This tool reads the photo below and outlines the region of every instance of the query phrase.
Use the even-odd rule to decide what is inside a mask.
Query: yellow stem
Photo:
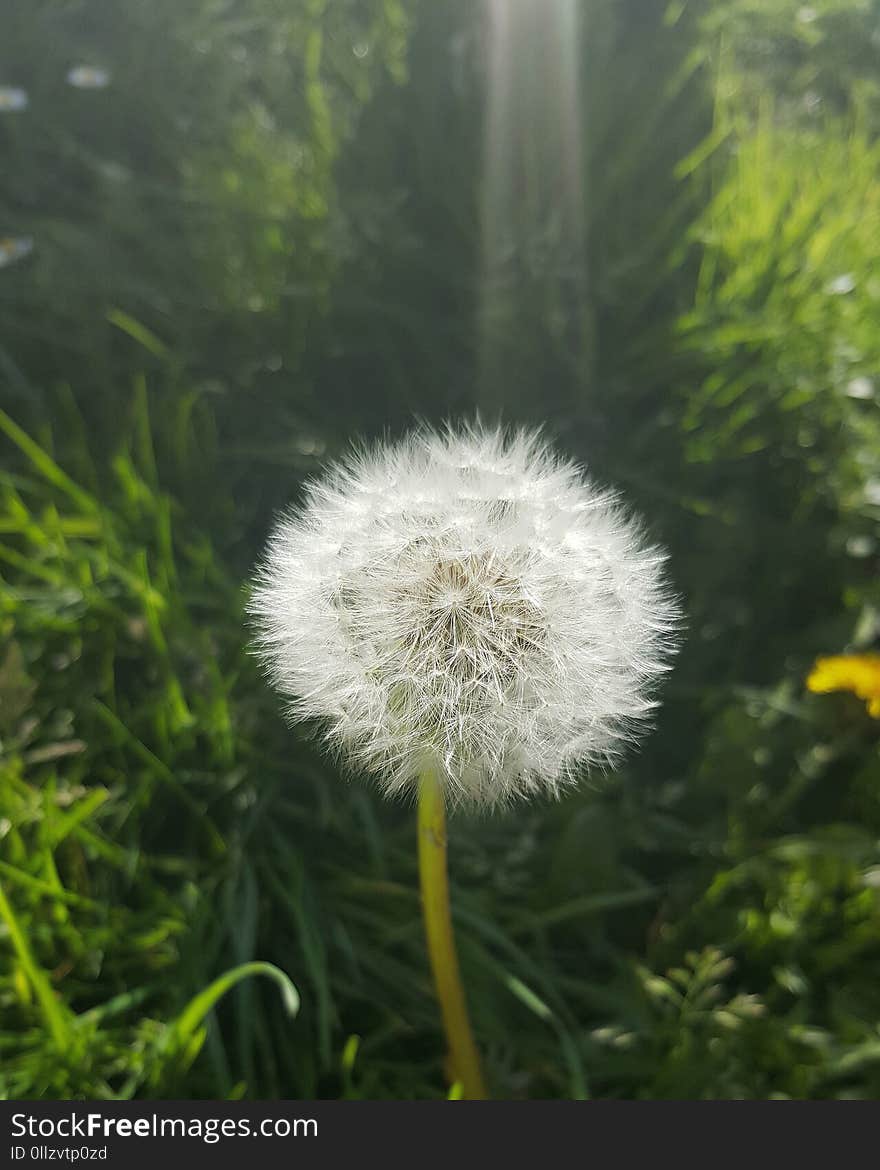
[[[428,951],[455,1079],[462,1085],[463,1099],[486,1100],[487,1096],[479,1055],[472,1034],[459,968],[451,920],[447,866],[447,842],[444,793],[434,772],[426,771],[420,779],[418,815],[418,848],[422,903]]]

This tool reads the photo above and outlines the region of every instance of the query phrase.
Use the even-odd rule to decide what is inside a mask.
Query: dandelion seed
[[[16,112],[26,109],[29,104],[29,98],[27,93],[23,88],[14,87],[0,86],[0,113]]]
[[[822,108],[823,102],[822,95],[814,91],[810,90],[803,95],[802,104],[807,113],[812,114],[816,114]]]
[[[69,85],[81,89],[104,89],[110,84],[110,74],[104,69],[87,65],[78,65],[69,70],[66,78]]]
[[[32,237],[0,237],[0,269],[9,266],[23,259],[33,251],[34,243]]]
[[[250,606],[262,656],[294,719],[322,718],[328,742],[356,765],[376,773],[387,794],[410,793],[427,767],[438,775],[449,801],[493,806],[542,792],[556,795],[574,780],[578,765],[602,765],[614,760],[654,709],[653,692],[674,647],[680,612],[663,579],[663,553],[649,545],[613,494],[598,488],[535,433],[473,427],[436,432],[420,430],[398,443],[352,455],[309,486],[305,506],[281,519],[271,539]]]

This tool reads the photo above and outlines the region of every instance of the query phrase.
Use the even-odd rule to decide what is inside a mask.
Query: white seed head
[[[400,442],[353,454],[308,486],[305,503],[277,523],[248,606],[257,624],[259,650],[294,719],[322,718],[327,740],[352,764],[377,774],[387,794],[412,793],[424,768],[436,770],[452,803],[494,805],[541,792],[556,795],[574,779],[578,765],[608,765],[655,707],[651,691],[674,649],[680,609],[663,582],[663,553],[649,545],[613,495],[589,483],[576,465],[555,453],[538,433],[484,428],[478,424],[444,431],[418,430]]]

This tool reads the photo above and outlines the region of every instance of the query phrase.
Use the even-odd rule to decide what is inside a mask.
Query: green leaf
[[[283,1004],[289,1016],[296,1017],[300,1003],[298,991],[287,975],[271,963],[260,961],[254,961],[239,965],[217,978],[205,989],[196,995],[171,1027],[178,1042],[182,1045],[195,1033],[207,1015],[224,995],[241,981],[256,975],[263,975],[275,980],[281,991]]]

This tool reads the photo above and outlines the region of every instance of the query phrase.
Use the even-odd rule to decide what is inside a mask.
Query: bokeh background
[[[880,726],[855,694],[810,695],[804,682],[817,655],[870,652],[880,634],[877,527],[880,512],[880,2],[868,0],[1,0],[0,26],[0,1096],[442,1098],[443,1045],[419,921],[412,808],[381,802],[367,778],[342,779],[305,730],[289,731],[250,654],[243,612],[249,575],[276,513],[352,438],[399,434],[413,419],[472,415],[543,424],[561,447],[625,492],[671,555],[670,572],[688,610],[688,637],[644,750],[560,802],[452,822],[451,858],[457,931],[476,1031],[497,1097],[880,1097]]]

